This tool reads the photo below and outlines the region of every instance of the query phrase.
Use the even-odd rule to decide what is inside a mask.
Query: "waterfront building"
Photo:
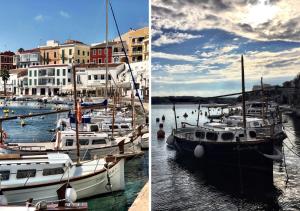
[[[130,64],[135,82],[137,85],[138,91],[141,98],[147,101],[149,98],[149,62],[147,61],[143,61],[141,62],[135,62]],[[131,96],[131,91],[134,90],[134,95],[136,92],[134,89],[134,86],[132,78],[128,65],[126,64],[125,70],[121,72],[118,76],[118,83],[120,88],[121,86],[122,90],[122,95],[125,96]]]
[[[45,46],[41,46],[39,47],[40,51],[40,60],[41,58],[40,64],[44,65],[55,64],[59,64],[60,60],[59,47],[59,42],[54,40],[51,40],[47,41]]]
[[[24,88],[28,88],[28,94],[31,95],[52,96],[61,94],[63,91],[63,87],[68,86],[66,85],[72,84],[72,67],[71,65],[63,64],[55,64],[53,65],[43,65],[33,66],[29,68],[28,69],[28,76],[27,74],[28,80],[28,85]]]
[[[73,62],[78,64],[81,63],[85,64],[86,63],[90,63],[90,46],[83,43],[79,41],[73,40],[68,40],[63,44],[59,45],[59,53],[60,57],[59,64],[72,64]]]
[[[146,36],[144,40],[143,41],[143,49],[142,47],[143,51],[143,61],[145,61],[149,60],[149,36]]]
[[[106,43],[104,42],[99,44],[93,45],[91,46],[90,51],[90,63],[97,64],[101,64],[106,63]],[[108,63],[112,63],[112,48],[115,43],[116,42],[108,42]]]
[[[124,40],[122,46],[122,42],[118,41],[119,42],[114,42],[115,44],[113,46],[112,57],[113,63],[119,63],[126,62],[126,57],[123,49],[123,45],[124,45],[125,50],[128,55],[128,47],[126,42]]]
[[[81,64],[76,68],[77,80],[77,89],[81,94],[89,96],[105,96],[106,80],[106,64]],[[118,84],[118,80],[119,74],[125,70],[125,64],[119,64],[121,63],[116,64],[110,63],[112,64],[108,64],[108,95],[111,96],[116,88]],[[71,86],[64,88],[68,90],[66,91],[73,90]]]
[[[122,35],[122,40],[126,42],[128,46],[128,50],[129,62],[139,62],[144,61],[149,58],[147,57],[149,49],[148,50],[149,38],[149,27],[143,27],[145,28],[135,29],[137,30],[131,29],[126,33]],[[117,38],[116,37],[115,41],[119,41],[121,39]]]
[[[3,70],[7,70],[14,69],[13,60],[13,56],[14,58],[15,53],[10,51],[6,51],[4,52],[0,52],[0,71]]]
[[[21,49],[15,54],[13,58],[13,62],[17,69],[18,68],[27,68],[31,66],[38,65],[39,65],[41,60],[40,55],[40,49],[38,48],[34,48],[36,49],[25,50]]]

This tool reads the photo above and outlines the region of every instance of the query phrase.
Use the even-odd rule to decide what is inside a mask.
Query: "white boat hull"
[[[8,188],[2,187],[2,191],[7,198],[9,204],[24,204],[29,198],[33,198],[34,202],[35,203],[42,200],[47,201],[53,201],[58,200],[56,191],[65,183],[62,181],[60,182],[51,182],[47,184],[43,184],[27,186],[15,188]],[[104,170],[81,178],[74,179],[70,179],[70,184],[75,190],[77,194],[77,199],[81,199],[90,197],[101,194],[109,193],[112,191],[106,188],[108,182],[107,175],[107,171]],[[124,190],[125,186],[124,175],[124,159],[122,159],[109,169],[110,181],[112,185],[112,190],[117,191]]]

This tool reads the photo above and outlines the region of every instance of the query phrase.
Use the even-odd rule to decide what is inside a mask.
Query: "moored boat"
[[[0,158],[1,188],[2,192],[6,197],[9,204],[23,204],[32,197],[34,202],[43,201],[54,201],[58,199],[56,191],[63,185],[69,183],[76,192],[77,199],[81,199],[101,194],[122,190],[124,189],[124,159],[99,159],[82,162],[78,164],[72,162],[68,155],[59,153],[47,153],[49,154],[39,155],[21,156],[16,154],[14,155],[2,155]]]

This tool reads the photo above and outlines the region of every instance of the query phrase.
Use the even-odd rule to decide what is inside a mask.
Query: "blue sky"
[[[46,43],[46,40],[54,39],[62,42],[67,39],[74,39],[82,41],[89,44],[105,40],[105,0],[44,0],[40,1],[36,0],[11,0],[9,1],[1,1],[0,14],[1,23],[0,44],[0,51],[9,50],[16,50],[21,47],[25,49],[33,48]],[[138,28],[148,26],[148,0],[111,0],[120,29],[122,34],[132,28]],[[109,33],[111,39],[117,37],[117,31],[113,21],[111,13],[109,13],[110,22]]]
[[[260,83],[260,77],[264,77],[264,82],[275,85],[294,78],[300,71],[300,4],[295,0],[203,0],[199,1],[191,0],[152,0],[152,95],[157,96],[182,95],[197,96],[213,96],[235,92],[239,92],[241,88],[240,67],[240,56],[244,54],[246,77],[246,89],[251,90],[253,85]]]

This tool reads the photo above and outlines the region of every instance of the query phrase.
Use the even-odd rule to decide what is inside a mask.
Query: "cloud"
[[[162,84],[174,84],[178,83],[178,78],[176,74],[181,78],[180,83],[184,84],[215,83],[219,83],[229,81],[240,81],[241,77],[240,68],[240,55],[235,53],[229,54],[218,54],[206,60],[201,60],[201,62],[197,64],[171,65],[169,64],[159,65],[161,64],[155,64],[155,71],[159,70],[172,75],[165,75],[164,77],[156,78],[155,79],[156,73],[152,75],[156,81]],[[265,79],[274,79],[284,77],[288,77],[292,78],[299,73],[300,65],[300,48],[295,48],[278,52],[260,51],[252,51],[247,53],[244,57],[246,82],[250,81],[259,81],[262,75]],[[186,76],[183,79],[180,71],[181,69]],[[221,64],[223,68],[219,68]]]
[[[270,40],[276,40],[295,41],[300,42],[300,3],[296,0],[210,0],[178,0],[174,1],[168,0],[152,0],[152,20],[153,28],[160,30],[178,30],[185,31],[189,30],[218,29],[224,30],[246,38],[265,41]]]
[[[157,58],[171,60],[185,61],[194,62],[199,60],[200,59],[195,56],[191,55],[186,55],[172,54],[160,52],[157,52],[152,50],[151,57],[153,58]]]
[[[157,39],[153,40],[152,45],[156,46],[160,46],[170,44],[178,44],[190,39],[200,38],[203,36],[201,35],[194,35],[186,33],[176,32],[163,33],[163,35],[161,31],[154,30],[154,35],[158,35],[160,37]]]
[[[70,14],[62,10],[59,12],[60,16],[61,16],[65,18],[70,18],[71,17]]]
[[[34,17],[34,19],[35,21],[40,22],[44,21],[45,19],[46,18],[42,15],[40,14]]]

